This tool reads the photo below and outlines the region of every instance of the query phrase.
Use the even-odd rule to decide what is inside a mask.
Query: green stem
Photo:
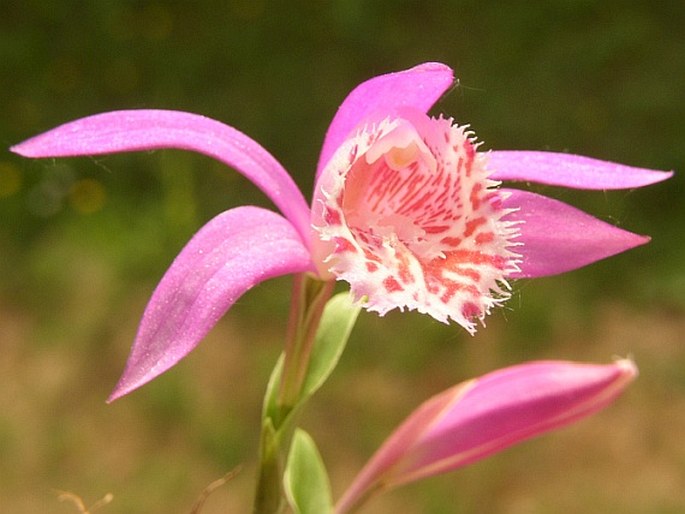
[[[260,467],[253,511],[254,514],[275,514],[283,512],[285,508],[285,503],[282,491],[283,461],[284,457],[281,453],[279,446],[278,436],[274,431],[272,425],[265,420],[262,430],[260,445]]]
[[[301,403],[301,395],[309,364],[316,334],[324,308],[334,289],[334,281],[323,282],[310,275],[298,273],[294,280],[293,292],[284,352],[284,359],[275,412],[271,412],[262,423],[262,432],[260,444],[260,468],[253,514],[277,514],[283,512],[285,507],[282,485],[284,462],[290,447],[294,431],[295,424],[291,418],[295,415],[294,409]]]
[[[333,291],[334,285],[332,281],[323,282],[304,274],[299,274],[295,278],[287,336],[284,355],[284,365],[278,400],[280,414],[285,417],[299,401],[302,388],[309,366],[309,362],[316,334],[324,308]]]

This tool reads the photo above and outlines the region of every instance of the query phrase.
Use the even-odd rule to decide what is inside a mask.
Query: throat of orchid
[[[315,219],[315,226],[329,253],[323,264],[338,278],[350,283],[352,292],[357,299],[366,298],[366,309],[383,314],[395,308],[413,310],[428,314],[443,322],[455,321],[472,334],[476,329],[475,320],[482,320],[491,308],[508,298],[507,275],[517,269],[518,255],[511,250],[518,232],[516,226],[502,219],[509,211],[501,207],[501,193],[496,188],[498,183],[489,179],[485,155],[477,153],[470,133],[446,119],[434,119],[413,111],[402,117],[367,125],[342,146],[324,172],[326,179],[320,187],[319,196],[321,220]]]
[[[421,168],[427,170],[432,174],[436,172],[435,162],[425,146],[415,141],[405,142],[408,146],[400,147],[387,145],[402,143],[396,140],[395,133],[391,134],[371,147],[376,152],[368,152],[365,158],[361,159],[350,170],[346,183],[342,207],[345,219],[351,232],[357,241],[368,243],[394,251],[409,252],[424,260],[439,257],[443,253],[429,240],[425,229],[420,222],[420,208],[405,195],[398,195],[399,190],[389,194],[385,185],[388,181],[398,180],[403,181],[418,179]]]

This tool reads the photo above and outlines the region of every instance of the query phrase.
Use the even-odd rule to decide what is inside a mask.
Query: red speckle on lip
[[[409,269],[409,260],[407,256],[402,253],[398,253],[399,267],[398,266],[399,273],[399,277],[402,282],[406,284],[412,284],[415,280]]]
[[[394,277],[388,277],[383,281],[383,285],[387,292],[391,293],[394,292],[398,292],[403,290],[403,288],[400,284]]]
[[[424,231],[427,233],[431,234],[435,234],[449,230],[450,227],[445,225],[446,226],[430,226],[424,227]]]
[[[476,183],[473,187],[470,194],[469,199],[470,202],[474,211],[476,211],[480,208],[481,200],[480,195],[483,188],[483,183]]]
[[[330,208],[326,208],[324,214],[324,221],[329,225],[341,225],[341,217],[339,211]]]
[[[458,247],[462,241],[461,238],[453,237],[446,237],[440,240],[441,243],[452,247]]]
[[[453,272],[459,275],[466,277],[470,279],[474,282],[479,282],[481,279],[481,274],[475,270],[467,268],[454,268]]]
[[[333,239],[335,245],[335,249],[336,253],[347,252],[353,252],[357,250],[352,243],[348,240],[342,237],[337,237]]]
[[[452,299],[457,292],[463,288],[463,286],[459,284],[452,282],[446,283],[446,289],[440,298],[441,301],[446,304]]]
[[[493,241],[495,237],[495,236],[493,232],[485,232],[477,235],[475,239],[475,243],[478,245],[481,245],[489,243]]]
[[[478,226],[485,224],[487,220],[483,217],[479,217],[469,221],[465,223],[464,237],[470,237]]]
[[[480,308],[476,304],[472,302],[466,302],[462,308],[462,313],[465,318],[469,319],[481,316],[482,313]]]

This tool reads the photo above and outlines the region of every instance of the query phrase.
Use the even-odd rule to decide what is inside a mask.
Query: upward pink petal
[[[540,195],[524,191],[509,189],[501,189],[510,194],[503,202],[504,208],[519,209],[504,218],[511,221],[524,221],[519,226],[521,232],[518,240],[524,244],[517,251],[522,255],[522,261],[519,265],[521,271],[510,275],[512,278],[549,276],[576,269],[648,242],[650,237],[637,235],[604,222],[562,202]]]
[[[352,90],[340,106],[328,129],[323,145],[317,169],[317,178],[334,153],[357,125],[373,112],[382,112],[386,115],[399,107],[409,106],[425,112],[440,98],[453,82],[453,71],[447,66],[440,63],[425,63],[407,70],[378,76],[362,83]]]
[[[489,166],[493,171],[491,178],[497,180],[527,181],[557,186],[581,189],[596,189],[600,190],[621,189],[641,187],[668,179],[674,173],[641,168],[570,154],[539,151],[490,151],[489,156]]]
[[[243,174],[265,193],[293,224],[304,241],[309,241],[309,210],[302,194],[281,164],[261,146],[246,135],[231,127],[203,116],[184,112],[161,110],[124,110],[94,115],[65,124],[12,147],[12,151],[27,157],[58,157],[92,155],[166,148],[175,148],[195,151],[209,156],[227,164]]]
[[[117,399],[151,380],[173,366],[193,349],[238,298],[253,286],[269,278],[290,273],[312,270],[310,255],[290,223],[278,214],[264,209],[248,206],[230,210],[219,215],[206,224],[191,240],[177,257],[157,287],[146,309],[124,373],[109,400]]]

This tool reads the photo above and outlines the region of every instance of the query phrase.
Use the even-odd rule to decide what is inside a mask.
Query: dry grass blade
[[[78,509],[80,514],[92,514],[105,505],[109,504],[113,499],[113,494],[108,493],[89,508],[85,506],[83,499],[79,496],[70,492],[57,490],[58,498],[60,502],[68,501],[74,504]]]
[[[224,475],[224,476],[212,482],[203,489],[191,510],[190,514],[199,514],[201,511],[207,498],[217,489],[233,479],[241,470],[241,466],[238,466]]]

